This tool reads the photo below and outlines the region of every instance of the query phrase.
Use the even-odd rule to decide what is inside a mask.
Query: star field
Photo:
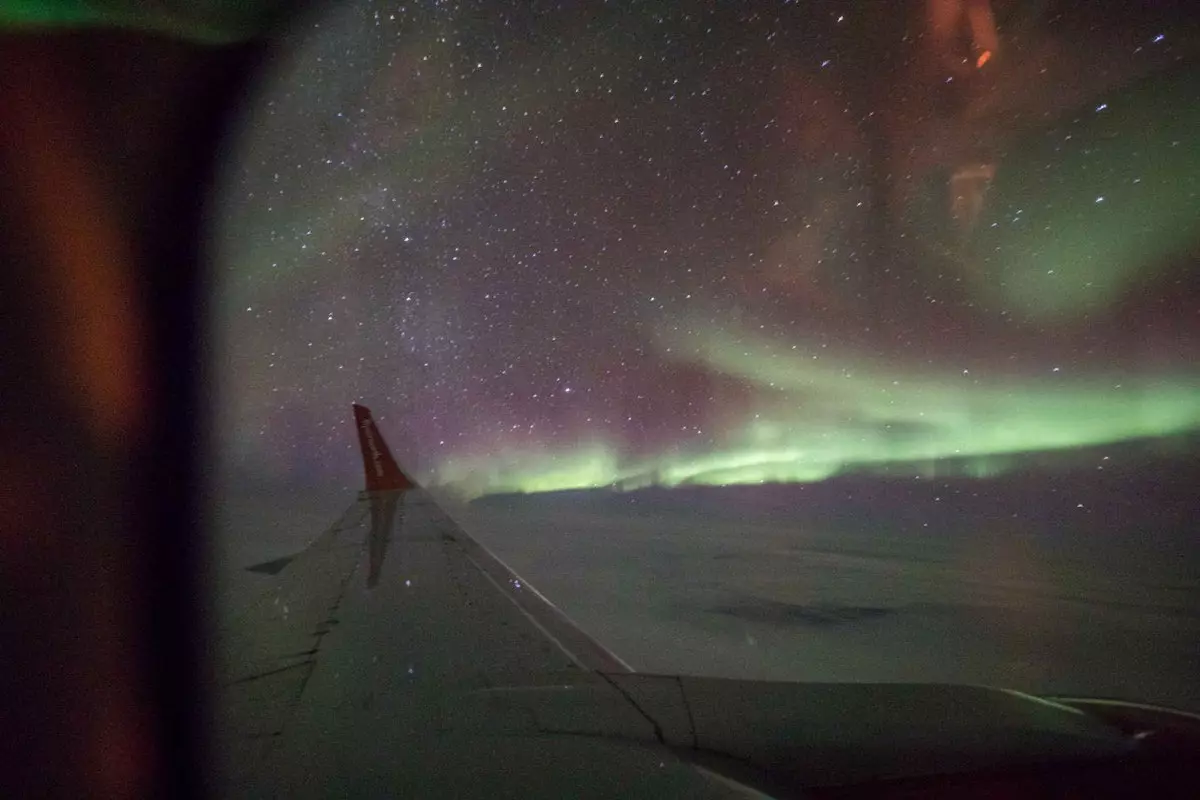
[[[1197,276],[1200,101],[1196,27],[1165,7],[1117,15],[1077,3],[994,4],[1000,46],[979,69],[965,22],[943,34],[929,20],[958,18],[954,0],[924,3],[632,4],[355,3],[299,25],[246,111],[219,197],[216,371],[221,399],[217,435],[225,457],[241,467],[303,479],[355,479],[349,402],[370,404],[405,468],[466,495],[590,486],[818,480],[847,470],[893,468],[918,475],[1015,469],[1024,454],[1182,434],[1200,427]]]

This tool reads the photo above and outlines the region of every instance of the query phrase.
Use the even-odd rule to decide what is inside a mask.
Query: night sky
[[[981,41],[956,1],[866,3],[362,3],[301,24],[249,105],[216,206],[218,445],[226,466],[293,480],[358,482],[349,403],[370,405],[401,463],[427,482],[472,495],[594,486],[817,480],[847,471],[989,476],[1021,467],[1031,453],[1182,434],[1200,427],[1200,286],[1194,266],[1200,240],[1200,35],[1170,3],[1098,13],[1091,3],[993,2],[998,39],[980,68]]]

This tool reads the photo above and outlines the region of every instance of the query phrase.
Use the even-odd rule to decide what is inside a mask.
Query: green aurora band
[[[436,482],[467,497],[509,492],[528,493],[606,487],[628,490],[651,486],[712,485],[819,481],[842,473],[902,467],[922,476],[954,474],[988,477],[1019,466],[1024,455],[1179,434],[1200,429],[1200,379],[1183,374],[1140,379],[1129,376],[1075,375],[1049,369],[1045,377],[988,381],[968,373],[925,373],[793,346],[711,332],[693,339],[684,347],[676,339],[671,350],[722,374],[736,377],[762,389],[759,403],[746,412],[742,424],[718,441],[630,460],[601,435],[564,450],[505,450],[484,457],[452,459],[439,468]]]
[[[1200,129],[1200,104],[1195,100],[1200,73],[1194,64],[1182,64],[1169,72],[1155,75],[1093,104],[1095,109],[1057,122],[1058,136],[1037,131],[1011,144],[1012,155],[1000,163],[989,206],[975,245],[976,268],[964,270],[980,300],[989,299],[994,306],[1016,309],[1033,320],[1075,320],[1101,312],[1130,292],[1144,288],[1181,259],[1195,253],[1200,234],[1197,194],[1200,189],[1200,148],[1196,148],[1196,131]],[[1059,152],[1064,136],[1072,139],[1080,146]]]
[[[884,364],[821,348],[717,331],[698,318],[685,325],[662,327],[660,354],[744,381],[757,389],[758,401],[726,435],[649,457],[630,457],[601,433],[567,449],[503,450],[486,456],[454,459],[441,465],[436,480],[468,496],[509,492],[531,493],[571,489],[820,481],[846,472],[902,469],[921,476],[956,474],[987,477],[1020,467],[1030,455],[1182,434],[1200,429],[1200,375],[1182,369],[1163,375],[1087,374],[1050,368],[1040,377],[984,377],[963,371],[924,371],[903,363]],[[1064,131],[1089,144],[1066,160],[1055,154],[1060,139],[1035,130],[1003,163],[993,190],[995,205],[977,243],[981,268],[963,270],[976,301],[1014,310],[1029,321],[1075,321],[1103,312],[1127,293],[1141,289],[1193,248],[1200,231],[1194,197],[1200,166],[1193,143],[1200,106],[1188,101],[1194,92],[1196,68],[1186,65],[1108,97],[1112,107],[1064,124]],[[681,336],[677,330],[701,331],[697,336]]]

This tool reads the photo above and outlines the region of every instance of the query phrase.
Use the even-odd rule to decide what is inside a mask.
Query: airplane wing
[[[339,519],[301,555],[259,569],[277,573],[269,590],[241,611],[221,635],[217,667],[219,686],[217,729],[222,766],[221,793],[252,796],[471,796],[501,785],[516,785],[529,797],[547,792],[545,769],[513,770],[514,759],[535,764],[576,760],[582,737],[609,733],[623,740],[655,742],[655,726],[607,675],[631,672],[627,664],[586,634],[489,551],[462,531],[397,465],[367,408],[354,406],[368,487]],[[628,746],[617,743],[554,790],[555,796],[580,796],[580,787],[617,797],[629,787],[607,767],[618,756],[629,762]],[[667,751],[637,754],[636,762],[672,781],[668,760],[687,785],[697,780]],[[570,734],[556,744],[542,740],[547,728]],[[532,716],[524,697],[538,696],[542,710]]]
[[[797,786],[845,785],[859,781],[1066,758],[1091,758],[1126,753],[1128,742],[1110,728],[1079,712],[1003,690],[964,686],[789,684],[634,674],[628,665],[573,624],[562,612],[452,521],[427,492],[401,472],[366,408],[354,406],[368,488],[309,549],[289,561],[270,564],[270,589],[246,606],[222,635],[217,656],[219,785],[221,796],[580,797],[762,797],[765,790],[793,796]]]

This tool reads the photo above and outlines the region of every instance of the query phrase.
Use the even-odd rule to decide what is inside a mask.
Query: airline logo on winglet
[[[354,403],[353,408],[360,446],[363,457],[367,491],[387,491],[413,488],[415,484],[400,470],[372,418],[369,409]]]
[[[376,442],[373,430],[373,426],[369,418],[364,418],[359,425],[365,446],[370,453],[371,462],[374,468],[374,472],[376,476],[381,478],[384,473],[382,455]]]

